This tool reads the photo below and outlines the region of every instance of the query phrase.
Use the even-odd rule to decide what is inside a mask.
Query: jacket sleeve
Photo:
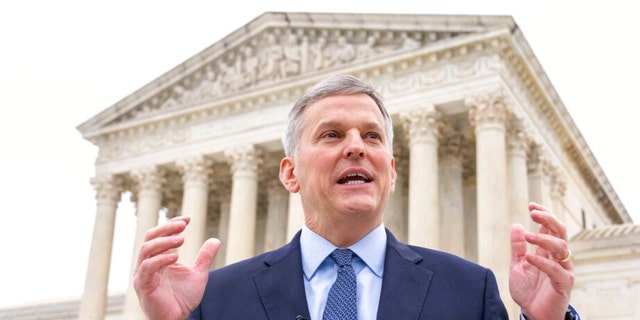
[[[491,270],[486,269],[485,297],[484,302],[484,310],[483,319],[488,320],[494,320],[499,319],[504,320],[508,320],[508,314],[503,302],[500,297],[499,291],[496,280],[495,276]]]

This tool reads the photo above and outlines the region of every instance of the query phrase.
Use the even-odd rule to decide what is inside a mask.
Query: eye
[[[382,135],[376,132],[370,132],[366,134],[365,137],[371,139],[378,140],[382,141]]]
[[[321,138],[330,138],[328,139],[337,138],[338,136],[338,134],[336,132],[332,131],[330,131],[323,133],[321,136]]]

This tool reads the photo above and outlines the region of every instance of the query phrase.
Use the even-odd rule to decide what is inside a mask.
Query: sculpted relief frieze
[[[270,84],[285,79],[318,71],[322,71],[356,62],[364,62],[382,57],[387,54],[413,50],[444,39],[449,39],[460,34],[451,32],[406,31],[388,30],[344,30],[292,28],[288,29],[272,28],[227,51],[202,67],[137,106],[130,112],[114,120],[111,124],[142,118],[200,102],[223,97],[247,89]]]
[[[223,97],[248,88],[257,88],[266,84],[292,77],[361,61],[381,61],[361,70],[359,76],[375,85],[386,98],[484,75],[502,73],[507,69],[499,51],[493,49],[505,45],[498,39],[491,39],[439,50],[415,51],[429,43],[454,36],[436,33],[387,31],[383,32],[343,30],[284,30],[276,29],[228,51],[192,74],[186,74],[181,81],[147,100],[133,112],[119,118],[112,128],[93,138],[99,148],[98,163],[103,163],[231,134],[241,128],[251,128],[258,120],[261,124],[278,122],[286,113],[284,106],[289,106],[292,98],[300,95],[302,89],[297,87],[272,91],[259,95],[240,97],[226,101]],[[391,53],[402,53],[399,58],[383,59],[383,55]],[[262,111],[277,105],[284,109]]]

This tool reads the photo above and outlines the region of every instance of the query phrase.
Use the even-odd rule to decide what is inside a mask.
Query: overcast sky
[[[637,136],[637,79],[640,74],[640,51],[637,44],[640,21],[631,1],[354,1],[234,1],[222,4],[216,1],[105,1],[101,2],[60,0],[4,1],[0,4],[0,158],[0,244],[3,250],[0,269],[0,307],[80,296],[83,290],[95,211],[94,192],[89,183],[98,149],[79,135],[77,126],[266,11],[360,12],[446,14],[504,14],[513,16],[614,188],[635,221],[640,221],[640,200],[635,184],[640,176]],[[130,268],[134,218],[128,198],[123,198],[117,220],[110,284],[110,292],[125,291]]]

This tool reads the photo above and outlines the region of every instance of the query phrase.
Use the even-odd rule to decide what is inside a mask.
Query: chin
[[[366,204],[350,203],[349,205],[345,207],[342,211],[346,213],[346,214],[357,215],[366,216],[370,216],[379,209],[377,206],[373,206],[370,204]]]

